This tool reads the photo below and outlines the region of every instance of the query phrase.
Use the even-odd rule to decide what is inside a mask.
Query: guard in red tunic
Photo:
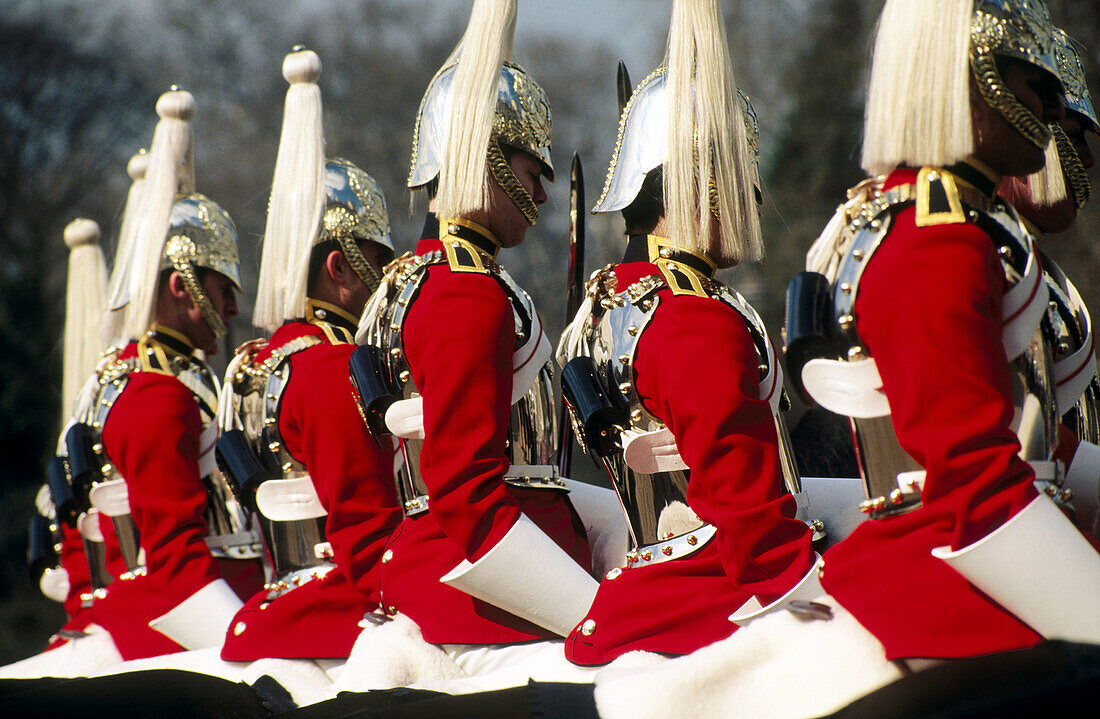
[[[325,162],[318,86],[321,65],[316,53],[302,49],[287,55],[282,69],[290,85],[281,146],[271,196],[254,324],[274,330],[270,339],[246,343],[229,366],[222,400],[223,438],[218,448],[226,467],[244,467],[233,472],[243,501],[257,510],[274,576],[270,584],[247,601],[231,622],[220,657],[227,661],[250,661],[266,658],[347,658],[367,614],[378,608],[378,567],[387,537],[401,516],[393,492],[393,441],[375,442],[359,414],[348,372],[357,322],[385,263],[394,258],[386,207],[376,181],[343,159]],[[316,198],[317,207],[301,207],[300,197]],[[323,196],[307,188],[323,184]],[[253,460],[241,466],[242,456]]]
[[[578,664],[604,664],[633,649],[684,655],[730,635],[737,627],[730,615],[756,616],[762,609],[820,593],[809,527],[796,518],[796,501],[784,486],[780,407],[784,403],[782,370],[759,315],[741,296],[714,278],[715,269],[762,257],[754,179],[758,128],[750,103],[735,88],[723,26],[717,14],[691,17],[691,1],[674,4],[668,65],[643,79],[623,111],[615,153],[596,212],[624,211],[629,238],[623,261],[593,274],[584,304],[561,340],[558,357],[579,438],[588,440],[588,452],[601,460],[616,487],[631,528],[632,546],[624,566],[607,571],[591,608],[566,640],[566,656]],[[721,89],[719,96],[697,92],[696,64],[714,69],[707,85]],[[714,37],[714,56],[693,38]],[[712,149],[702,161],[696,143]],[[699,186],[712,188],[700,203]]]
[[[120,292],[123,331],[139,338],[115,353],[99,373],[96,398],[83,420],[100,476],[90,490],[90,502],[113,521],[128,569],[93,607],[94,621],[107,630],[125,660],[220,644],[230,618],[241,604],[238,592],[250,594],[260,580],[257,539],[247,528],[247,519],[214,463],[218,382],[195,352],[215,353],[227,319],[236,313],[235,291],[240,287],[235,228],[223,209],[199,194],[176,195],[190,150],[189,123],[195,104],[189,93],[174,90],[158,100],[159,122],[135,227],[132,264],[120,257],[115,264],[129,269]],[[191,189],[192,178],[184,171],[182,189]]]
[[[554,465],[555,423],[549,365],[551,347],[530,297],[497,261],[499,250],[520,244],[546,198],[540,181],[554,177],[550,157],[550,107],[544,92],[527,72],[506,60],[515,20],[515,0],[477,2],[461,47],[434,77],[424,97],[417,120],[409,187],[434,196],[417,250],[392,264],[365,314],[357,339],[380,346],[400,398],[385,414],[385,426],[401,440],[406,465],[398,488],[406,516],[388,542],[381,574],[384,610],[410,616],[429,643],[454,645],[506,644],[565,636],[581,618],[595,592],[585,528]],[[473,52],[491,59],[478,63]]]
[[[1100,615],[1100,557],[1046,496],[1037,496],[1034,480],[1056,478],[1051,456],[1058,437],[1054,371],[1039,326],[1048,304],[1035,242],[1011,207],[995,197],[1001,177],[1026,175],[1041,169],[1052,136],[1048,125],[1061,116],[1061,86],[1053,59],[1053,33],[1045,5],[1015,0],[914,4],[889,0],[880,23],[869,91],[863,165],[886,178],[864,186],[863,202],[854,202],[843,229],[822,252],[827,276],[802,275],[802,290],[825,283],[817,296],[827,302],[819,326],[835,325],[819,337],[819,358],[789,368],[813,398],[828,409],[850,416],[868,497],[862,508],[870,518],[825,555],[824,588],[882,643],[890,659],[963,657],[1030,646],[1046,637],[1098,642],[1096,616]],[[788,342],[797,341],[806,327],[788,325]],[[917,82],[930,83],[936,93],[918,93]],[[807,306],[796,290],[789,306]]]

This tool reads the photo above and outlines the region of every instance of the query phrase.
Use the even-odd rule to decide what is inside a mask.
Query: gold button
[[[604,578],[608,580],[613,580],[620,576],[622,572],[622,568],[616,567],[607,572]]]
[[[391,549],[387,549],[382,556],[381,560],[383,564],[389,563],[393,557],[393,553]]]
[[[263,610],[267,609],[270,604],[270,602],[264,602],[259,605],[260,610]]]
[[[587,619],[582,623],[580,631],[583,635],[588,636],[592,635],[596,629],[596,622],[591,619]]]
[[[239,636],[246,630],[246,624],[242,621],[238,621],[233,628],[233,632],[235,636]]]

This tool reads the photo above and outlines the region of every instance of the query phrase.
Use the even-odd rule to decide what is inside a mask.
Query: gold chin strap
[[[166,254],[174,270],[181,276],[187,293],[199,308],[206,323],[217,340],[227,334],[227,326],[215,309],[198,280],[191,259],[196,255],[196,247],[192,239],[184,235],[176,235],[169,238],[166,248]]]
[[[353,236],[346,234],[337,234],[335,238],[346,260],[355,273],[372,294],[376,291],[381,281],[380,276],[366,259]]]
[[[1069,138],[1058,124],[1052,124],[1050,128],[1057,148],[1066,180],[1072,193],[1075,205],[1079,210],[1090,200],[1092,190],[1089,178],[1078,153]]]
[[[1045,149],[1052,138],[1051,128],[1020,102],[1020,101],[1004,82],[996,65],[995,55],[991,52],[979,50],[971,51],[971,68],[980,92],[987,103],[1027,140],[1040,149]]]
[[[536,224],[540,215],[540,211],[535,201],[516,176],[505,157],[497,137],[490,139],[488,151],[488,165],[490,173],[495,180],[523,214],[531,227]]]

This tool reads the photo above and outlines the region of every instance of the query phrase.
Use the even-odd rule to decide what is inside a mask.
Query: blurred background
[[[174,83],[195,94],[198,110],[194,122],[197,188],[229,210],[239,230],[246,293],[222,352],[211,362],[220,370],[236,345],[258,334],[249,324],[266,206],[287,85],[281,75],[282,58],[299,42],[318,52],[325,66],[321,79],[329,156],[347,157],[377,179],[386,195],[399,253],[412,248],[422,222],[422,206],[412,215],[405,183],[414,117],[425,86],[462,34],[472,0],[63,0],[0,0],[0,665],[37,652],[62,622],[62,611],[31,586],[25,569],[26,533],[32,502],[60,430],[60,346],[67,252],[61,237],[64,224],[81,215],[101,224],[109,259],[129,182],[124,167],[133,153],[151,142],[157,97]],[[760,120],[765,203],[762,217],[769,257],[761,264],[736,268],[726,278],[759,309],[778,343],[786,281],[802,268],[805,252],[849,187],[863,178],[858,166],[865,73],[873,24],[883,0],[741,0],[723,2],[738,84],[753,98]],[[514,59],[544,84],[554,111],[554,156],[558,177],[542,219],[523,245],[502,255],[503,262],[535,299],[553,339],[564,327],[570,156],[577,150],[585,163],[589,208],[598,196],[616,135],[615,67],[623,58],[635,84],[662,61],[670,0],[520,0]],[[1100,200],[1093,200],[1071,232],[1048,239],[1045,248],[1075,280],[1090,308],[1100,306],[1100,285],[1091,284],[1091,272],[1100,266]],[[1056,22],[1084,44],[1091,88],[1098,91],[1100,3],[1047,0]],[[587,272],[613,261],[621,254],[622,222],[617,216],[588,218]],[[578,455],[573,466],[587,472],[589,462]]]

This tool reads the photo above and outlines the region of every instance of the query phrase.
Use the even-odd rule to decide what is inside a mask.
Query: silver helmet
[[[648,173],[665,162],[668,154],[668,114],[666,92],[667,69],[661,66],[640,82],[623,110],[620,120],[617,139],[601,195],[592,211],[596,213],[614,212],[628,207],[637,196]],[[738,88],[739,97],[753,170],[753,183],[759,195],[761,186],[759,172],[759,130],[756,112],[749,98]]]

